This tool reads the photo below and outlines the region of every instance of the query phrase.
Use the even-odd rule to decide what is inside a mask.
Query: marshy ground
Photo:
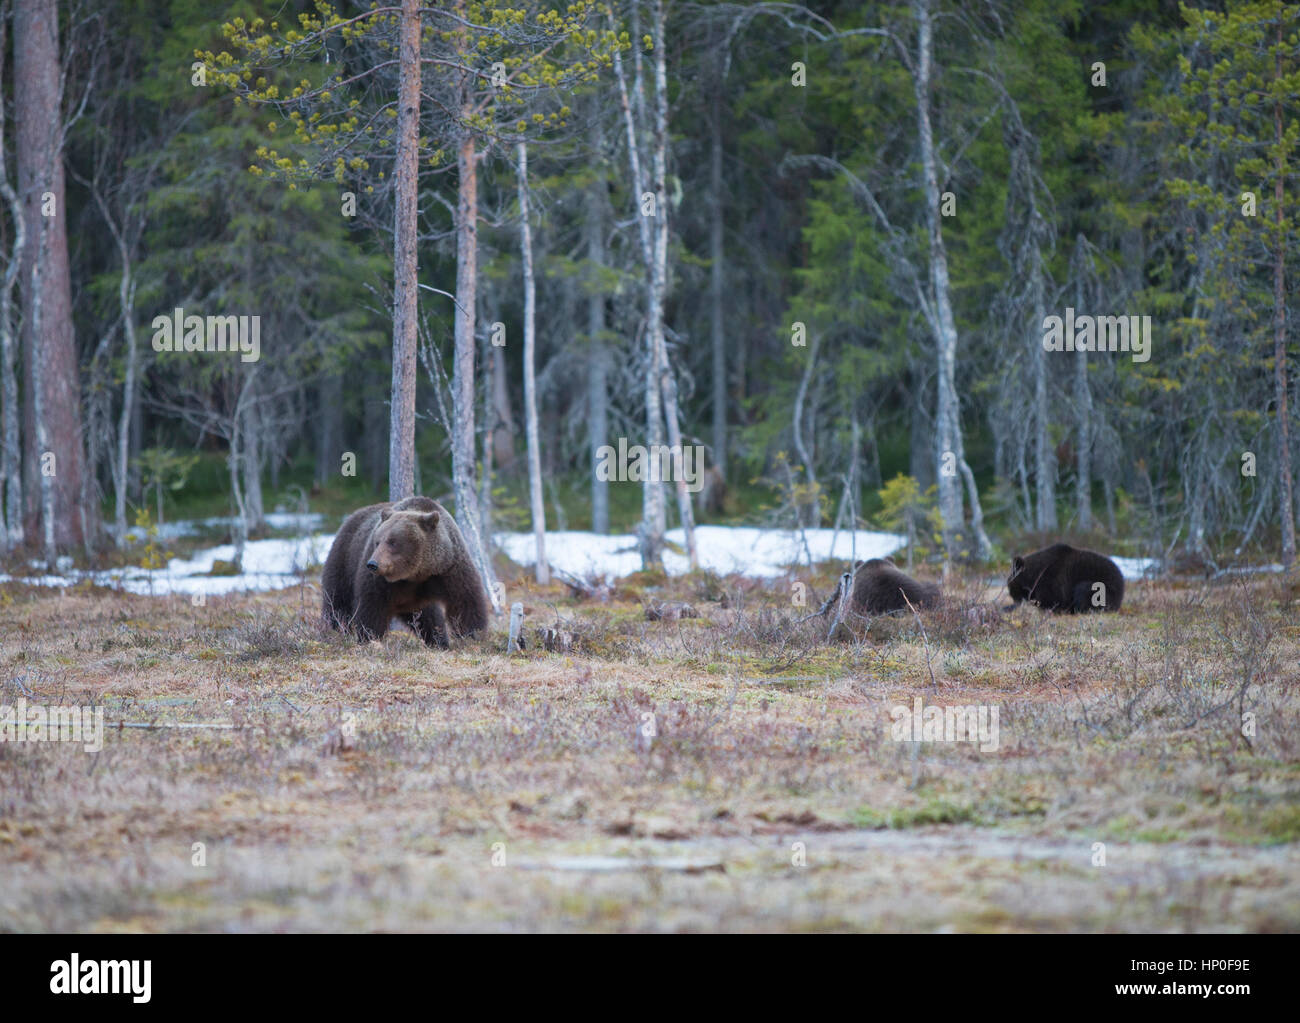
[[[10,585],[0,586],[0,704],[102,705],[107,728],[101,753],[66,743],[0,743],[0,931],[630,930],[1294,931],[1300,928],[1300,635],[1295,586],[1283,579],[1132,584],[1119,615],[1053,616],[1025,607],[1010,615],[979,611],[1000,594],[980,578],[949,581],[950,603],[930,613],[854,623],[851,638],[826,643],[827,620],[800,621],[832,587],[831,571],[812,578],[805,606],[791,605],[792,580],[634,578],[616,587],[607,602],[578,601],[564,588],[509,582],[509,598],[526,604],[529,650],[507,657],[503,626],[448,653],[428,650],[405,630],[366,647],[319,630],[316,580],[276,593],[189,600]],[[920,696],[929,704],[997,707],[1000,733],[996,752],[969,743],[895,741],[890,710]],[[647,621],[645,603],[689,601],[700,615]],[[569,651],[541,650],[535,630],[547,625],[569,634]]]

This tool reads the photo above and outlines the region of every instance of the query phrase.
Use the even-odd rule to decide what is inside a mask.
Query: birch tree
[[[13,231],[11,247],[6,255],[5,268],[0,280],[0,400],[3,404],[3,417],[0,426],[0,485],[4,488],[3,529],[0,533],[0,551],[7,552],[21,546],[25,540],[21,440],[19,424],[19,395],[16,365],[17,347],[14,326],[13,292],[22,264],[21,257],[25,247],[26,222],[21,202],[10,178],[7,163],[6,105],[0,96],[0,198],[4,204],[3,213],[8,215]],[[0,83],[4,78],[3,73],[6,54],[10,6],[7,1],[0,8]]]
[[[603,534],[609,532],[609,483],[596,470],[601,460],[601,451],[609,440],[609,382],[610,360],[606,331],[605,235],[607,216],[606,183],[604,169],[604,137],[598,98],[594,97],[591,106],[593,164],[596,169],[586,191],[586,225],[588,277],[585,283],[587,302],[588,386],[587,395],[589,470],[591,479],[592,531]]]
[[[520,222],[520,243],[524,296],[523,319],[523,364],[525,415],[530,504],[536,556],[535,577],[539,584],[546,585],[551,579],[545,551],[546,521],[542,486],[537,407],[537,389],[535,363],[536,335],[535,308],[535,284],[529,214],[527,144],[521,141],[517,145],[517,173]]]
[[[641,207],[638,223],[642,257],[646,270],[646,446],[649,452],[649,471],[643,485],[642,558],[645,568],[661,567],[666,519],[658,456],[664,445],[664,426],[666,422],[668,447],[673,459],[676,495],[691,569],[699,568],[691,498],[682,470],[683,449],[676,381],[667,351],[664,316],[668,277],[669,208],[665,185],[667,173],[668,119],[665,18],[663,0],[653,0],[650,35],[653,58],[653,113],[646,114],[642,52],[638,44],[633,49],[634,72],[631,98],[620,52],[615,51],[613,58],[625,128],[631,182]],[[639,41],[640,1],[632,0],[632,36]],[[643,147],[649,150],[649,179],[643,178]]]
[[[549,131],[565,123],[571,111],[560,98],[568,88],[594,79],[613,38],[588,29],[595,5],[579,2],[560,11],[536,5],[521,8],[456,0],[445,8],[422,7],[413,0],[402,0],[401,7],[379,6],[347,18],[323,3],[317,15],[302,15],[301,28],[280,32],[277,22],[233,20],[226,33],[245,60],[227,54],[200,54],[217,77],[253,102],[279,107],[295,128],[295,146],[313,153],[296,161],[267,146],[258,155],[271,174],[357,178],[376,187],[371,161],[394,164],[394,300],[393,435],[390,442],[390,496],[409,493],[414,483],[414,388],[418,341],[416,319],[419,166],[441,167],[449,152],[454,154],[457,182],[453,218],[456,258],[453,321],[451,448],[453,489],[458,523],[498,612],[499,597],[479,521],[476,456],[476,305],[480,165],[496,143],[524,140],[530,131]],[[314,73],[290,88],[285,73],[296,68]],[[423,155],[415,124],[427,128],[429,151]],[[349,60],[330,61],[331,52],[349,48]],[[396,122],[395,136],[382,129],[385,116]],[[280,70],[274,83],[264,75]]]

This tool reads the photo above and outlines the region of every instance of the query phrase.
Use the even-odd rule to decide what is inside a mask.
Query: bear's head
[[[382,512],[373,537],[373,547],[366,567],[391,583],[406,581],[422,581],[440,572],[444,567],[446,545],[439,529],[440,511],[423,512],[404,510],[396,511],[390,508]]]
[[[891,558],[885,557],[883,558],[873,558],[860,563],[858,567],[859,570],[866,569],[896,568],[896,565]]]

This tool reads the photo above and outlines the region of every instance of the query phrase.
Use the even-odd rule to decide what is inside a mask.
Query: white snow
[[[1158,571],[1160,562],[1154,558],[1112,557],[1111,560],[1115,562],[1125,579],[1141,579]]]
[[[234,545],[227,544],[201,550],[189,558],[172,558],[164,569],[127,568],[81,574],[61,568],[60,573],[16,578],[28,585],[71,587],[84,580],[138,594],[223,594],[236,591],[281,589],[299,584],[304,571],[324,563],[334,535],[315,534],[289,538],[248,541],[245,548],[241,575],[211,576],[214,561],[234,558]],[[762,578],[780,577],[793,566],[834,559],[845,560],[888,556],[902,547],[905,538],[896,534],[860,530],[855,533],[825,529],[790,530],[705,525],[695,529],[701,567],[722,575],[735,573]],[[642,568],[635,534],[601,535],[586,531],[547,532],[546,551],[549,564],[577,576],[623,577]],[[532,533],[502,533],[495,538],[502,551],[520,566],[535,563],[535,542]],[[1158,569],[1157,559],[1118,557],[1113,559],[1126,579],[1141,579]],[[213,518],[167,523],[163,535],[190,535],[201,529],[229,526],[230,519]],[[321,524],[322,515],[273,514],[266,517],[274,528],[305,530]],[[665,570],[672,576],[689,570],[686,555],[670,548],[664,551]],[[685,541],[682,529],[668,532],[667,540],[684,551]],[[14,581],[14,577],[0,574],[0,582]]]
[[[71,572],[17,578],[0,573],[0,582],[18,581],[30,585],[70,587],[89,579],[95,584],[139,594],[221,594],[238,591],[279,589],[297,585],[305,569],[324,563],[334,536],[317,534],[295,538],[249,541],[245,546],[241,575],[211,576],[214,561],[234,559],[234,545],[227,544],[201,550],[189,558],[172,558],[164,569],[152,570],[132,567],[85,573]],[[746,527],[700,526],[695,530],[702,568],[722,574],[737,572],[758,578],[783,575],[791,565],[806,564],[809,552],[814,560],[884,557],[899,548],[905,538],[894,534],[863,531],[852,533],[827,529],[785,531]],[[636,535],[606,535],[571,531],[546,534],[547,559],[554,566],[579,576],[594,574],[617,578],[641,569]],[[495,538],[504,552],[521,566],[535,563],[534,540],[532,533],[504,533]],[[175,536],[230,524],[228,519],[168,522],[165,533]],[[320,524],[321,516],[272,515],[267,520],[280,529]],[[664,553],[665,569],[673,576],[688,571],[688,557],[670,549]],[[679,529],[668,532],[667,540],[685,549],[684,533]]]
[[[324,561],[333,536],[308,537],[249,541],[245,546],[242,574],[217,577],[209,574],[216,560],[232,560],[235,549],[233,545],[223,545],[200,551],[192,559],[172,558],[164,569],[151,570],[137,567],[118,568],[104,571],[14,578],[0,573],[0,582],[16,581],[32,585],[71,587],[88,579],[96,584],[132,593],[162,596],[175,593],[188,595],[203,594],[218,595],[236,591],[281,589],[298,584],[303,570]]]
[[[858,560],[886,556],[900,548],[905,540],[901,535],[866,531],[849,532],[826,529],[787,531],[750,527],[698,526],[695,533],[701,568],[721,574],[740,573],[748,576],[768,578],[783,575],[790,565],[807,564],[809,552],[814,562],[855,556]],[[547,532],[545,540],[546,559],[552,566],[581,577],[593,574],[618,578],[641,569],[636,535],[603,535],[585,532]],[[521,566],[536,563],[535,542],[532,533],[507,533],[495,537],[503,552]],[[688,557],[669,548],[664,551],[664,569],[672,576],[689,571]],[[684,550],[685,540],[683,529],[669,530],[665,539]]]
[[[180,520],[163,523],[157,527],[157,536],[161,539],[193,535],[200,532],[221,529],[227,530],[232,529],[236,520],[232,517],[211,517],[206,519]],[[264,515],[269,528],[279,530],[293,530],[304,533],[320,527],[324,517],[319,513],[292,513],[277,512]],[[135,543],[144,539],[144,529],[133,526],[127,529],[127,537]]]

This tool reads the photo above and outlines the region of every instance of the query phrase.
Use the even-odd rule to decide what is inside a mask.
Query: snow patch
[[[219,595],[233,592],[276,590],[297,585],[305,571],[324,562],[334,538],[331,533],[251,541],[246,544],[241,575],[211,576],[214,561],[234,559],[234,545],[224,544],[196,552],[191,558],[172,558],[164,569],[128,568],[86,573],[68,571],[29,577],[0,576],[0,582],[16,581],[31,585],[70,587],[88,579],[96,584],[137,594]],[[791,567],[813,562],[888,557],[906,542],[902,535],[861,530],[854,532],[826,529],[788,530],[708,525],[695,528],[701,568],[722,575],[737,573],[762,579],[784,576]],[[606,535],[577,531],[559,531],[546,533],[547,558],[552,566],[575,575],[620,578],[642,568],[636,535]],[[532,533],[501,533],[495,539],[501,550],[515,562],[526,567],[535,563],[535,545]],[[1159,570],[1158,558],[1113,557],[1125,579],[1139,580]],[[321,514],[277,514],[266,516],[272,528],[306,530],[323,522]],[[230,526],[231,519],[213,518],[166,523],[164,535],[190,535],[202,529]],[[669,548],[664,553],[665,570],[672,576],[688,572],[687,556]],[[667,533],[667,541],[685,549],[684,532],[678,528]]]
[[[16,581],[31,585],[71,587],[84,581],[137,594],[219,595],[239,591],[263,591],[296,586],[305,570],[324,562],[335,536],[319,535],[249,541],[246,546],[240,575],[211,576],[214,562],[233,560],[235,549],[230,543],[201,550],[189,558],[172,558],[165,568],[154,570],[132,567],[85,573],[70,572],[18,578],[0,573],[0,582]],[[881,557],[898,550],[905,540],[900,535],[859,530],[855,533],[825,529],[787,531],[745,527],[702,526],[695,529],[701,567],[720,574],[741,573],[749,576],[769,578],[785,574],[791,566],[822,560]],[[553,566],[579,576],[591,574],[619,578],[642,568],[636,536],[571,531],[546,534],[547,558]],[[495,537],[500,548],[521,566],[535,563],[532,533],[503,533]],[[202,529],[229,526],[231,519],[214,518],[167,523],[163,535],[191,535]],[[276,528],[306,528],[323,520],[321,515],[270,515],[267,522]],[[666,572],[675,576],[689,571],[687,556],[668,549],[664,554]],[[684,532],[679,529],[668,532],[667,540],[684,548]]]
[[[798,531],[785,531],[750,527],[700,526],[695,529],[700,568],[724,575],[738,572],[751,577],[769,578],[784,575],[790,566],[808,563],[809,553],[813,561],[863,559],[888,556],[902,546],[906,538],[900,535],[859,530],[854,533],[821,528]],[[636,535],[603,535],[586,532],[548,532],[545,539],[546,557],[551,566],[578,576],[603,575],[613,578],[629,575],[642,567]],[[528,566],[536,563],[534,536],[530,533],[506,533],[495,536],[502,551],[518,564]],[[664,566],[669,576],[689,572],[688,556],[667,548],[664,553]],[[677,529],[668,531],[666,540],[685,549],[684,530]]]
[[[104,571],[21,577],[0,574],[0,583],[14,581],[26,584],[56,587],[71,587],[88,580],[95,584],[135,594],[162,596],[173,594],[194,595],[217,595],[242,591],[262,591],[286,588],[297,584],[305,570],[323,562],[334,537],[333,535],[250,541],[245,545],[242,573],[228,576],[210,576],[215,560],[230,561],[234,556],[234,545],[222,545],[198,552],[190,559],[172,558],[164,569],[151,570],[138,567],[118,568]]]
[[[1126,580],[1138,580],[1157,573],[1160,568],[1160,561],[1154,558],[1112,557],[1111,559],[1117,566]]]
[[[161,523],[157,528],[157,538],[164,539],[195,535],[202,532],[233,529],[236,521],[235,517],[210,517],[202,519],[182,520]],[[265,515],[266,524],[272,529],[305,533],[320,527],[325,517],[320,513],[287,513],[278,512]],[[127,537],[134,542],[145,540],[145,531],[139,527],[132,526],[127,529]],[[111,524],[106,523],[105,528],[111,533]]]

